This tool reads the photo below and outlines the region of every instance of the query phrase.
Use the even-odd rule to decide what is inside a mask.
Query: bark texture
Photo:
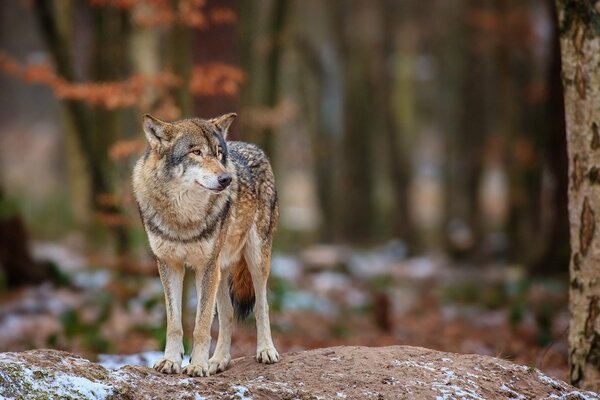
[[[585,0],[558,0],[561,35],[560,36],[563,67],[563,78],[569,162],[569,213],[572,256],[570,266],[570,307],[571,315],[569,341],[570,345],[570,382],[576,386],[595,391],[600,390],[600,245],[598,239],[597,219],[600,214],[600,187],[596,172],[600,166],[600,153],[598,149],[598,125],[600,121],[600,29],[600,2]]]

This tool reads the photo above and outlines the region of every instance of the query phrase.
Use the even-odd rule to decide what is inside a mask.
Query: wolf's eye
[[[218,147],[216,154],[218,159],[221,160],[222,160],[223,154],[222,155],[222,150],[219,148]]]
[[[202,151],[197,149],[198,150],[193,150],[192,153],[197,156],[201,156],[202,155]]]

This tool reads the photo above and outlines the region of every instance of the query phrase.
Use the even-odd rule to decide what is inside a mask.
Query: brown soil
[[[122,399],[341,399],[408,399],[600,399],[600,395],[589,392],[581,392],[565,383],[547,376],[536,369],[514,364],[508,361],[480,355],[461,355],[408,346],[376,347],[378,348],[342,346],[283,354],[281,363],[273,365],[257,364],[252,357],[237,358],[226,372],[213,377],[193,379],[183,375],[163,375],[151,369],[137,366],[127,366],[115,371],[106,370],[99,365],[68,353],[51,350],[36,350],[19,353],[0,353],[0,397],[31,399],[43,399],[63,397],[71,399],[103,398]]]

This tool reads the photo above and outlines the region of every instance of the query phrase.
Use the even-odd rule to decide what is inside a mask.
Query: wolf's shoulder
[[[238,141],[227,142],[228,153],[231,155],[233,160],[243,164],[250,168],[260,166],[265,164],[269,164],[269,160],[264,151],[254,144]]]

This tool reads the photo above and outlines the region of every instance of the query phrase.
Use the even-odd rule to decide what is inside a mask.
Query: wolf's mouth
[[[205,189],[210,191],[214,193],[219,193],[226,189],[228,185],[222,186],[215,188],[211,188],[207,187],[201,183],[197,181],[195,181],[198,185]]]

